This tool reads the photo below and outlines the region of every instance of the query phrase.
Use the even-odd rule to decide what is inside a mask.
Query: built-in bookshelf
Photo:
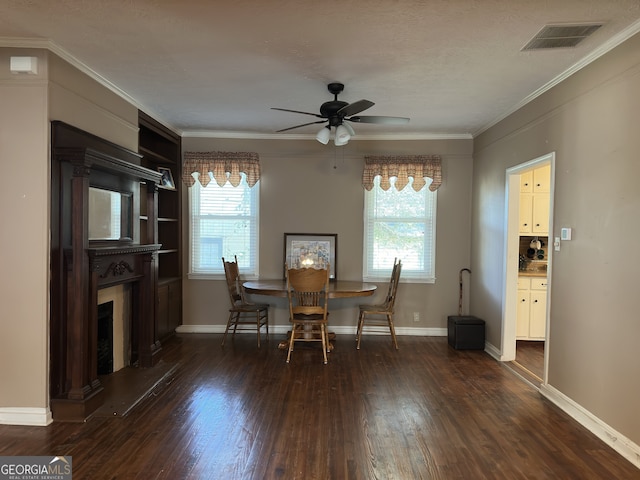
[[[163,339],[173,334],[176,327],[181,324],[182,273],[181,256],[181,137],[143,112],[139,112],[139,152],[142,156],[142,165],[152,170],[170,172],[170,176],[165,175],[165,179],[172,179],[158,186],[157,203],[157,222],[150,224],[141,201],[140,230],[140,243],[158,243],[162,244],[158,254],[158,273],[157,320],[159,338]],[[146,184],[141,184],[141,199],[145,196]]]

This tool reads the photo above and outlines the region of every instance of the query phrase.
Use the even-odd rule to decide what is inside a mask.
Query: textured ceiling
[[[410,124],[397,126],[354,124],[358,137],[403,138],[477,134],[517,108],[550,83],[581,66],[640,30],[640,2],[636,0],[322,0],[247,0],[221,1],[189,0],[173,1],[151,0],[0,0],[0,46],[49,46],[54,52],[92,71],[121,90],[141,108],[181,132],[232,136],[309,136],[318,130],[317,124],[276,135],[274,131],[314,120],[311,116],[269,110],[271,106],[317,113],[321,103],[332,99],[325,85],[335,80],[347,85],[338,99],[351,102],[365,98],[376,103],[362,115],[410,116]],[[551,50],[520,51],[545,24],[601,22],[605,25],[576,47]]]

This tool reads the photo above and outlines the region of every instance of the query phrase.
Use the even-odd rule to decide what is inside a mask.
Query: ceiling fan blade
[[[287,109],[271,107],[271,109],[275,110],[301,114],[310,115],[320,118],[326,118],[321,115],[313,113],[300,111]]]
[[[298,128],[310,125],[324,123],[328,120],[321,120],[319,121],[311,122],[295,126],[279,130],[276,131],[276,133],[282,132]]]
[[[359,113],[373,106],[375,103],[364,99],[349,104],[343,107],[336,112],[339,115],[346,117]]]
[[[409,123],[410,119],[405,117],[376,116],[356,116],[346,119],[352,122],[360,123],[384,124],[389,125],[399,125]]]

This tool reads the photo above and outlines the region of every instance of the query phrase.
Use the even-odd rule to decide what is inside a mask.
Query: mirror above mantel
[[[89,187],[88,198],[88,238],[91,243],[100,242],[131,242],[133,238],[133,193],[114,191],[98,187]]]

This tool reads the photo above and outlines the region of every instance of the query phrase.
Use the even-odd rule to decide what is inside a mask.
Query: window
[[[363,276],[365,281],[387,280],[396,257],[402,261],[402,280],[412,282],[433,283],[435,279],[435,258],[436,204],[437,194],[427,188],[432,179],[427,179],[427,185],[417,192],[412,189],[413,178],[409,178],[409,184],[399,192],[395,187],[396,176],[390,179],[391,187],[386,192],[380,188],[380,176],[374,178],[374,187],[369,191],[365,191],[364,226],[364,267]]]
[[[189,276],[194,279],[199,276],[224,275],[224,270],[221,258],[232,259],[236,254],[241,272],[248,277],[257,276],[258,272],[259,183],[250,188],[247,184],[244,172],[240,184],[234,188],[228,181],[222,188],[213,180],[205,188],[197,181],[189,190],[190,212],[190,257]]]

